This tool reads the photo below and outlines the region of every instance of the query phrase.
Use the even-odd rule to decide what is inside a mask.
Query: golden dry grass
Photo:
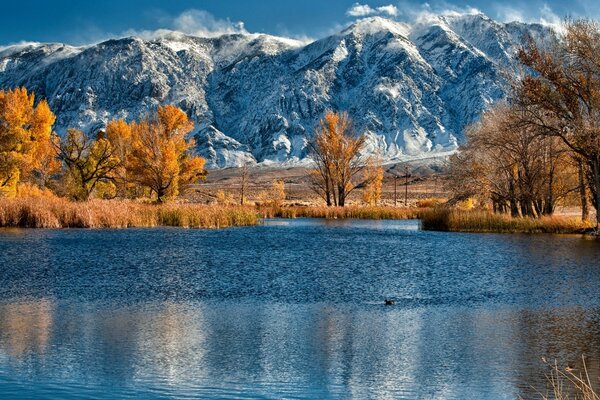
[[[591,379],[586,365],[585,359],[582,355],[582,370],[576,370],[569,368],[560,368],[557,363],[549,364],[544,361],[550,368],[550,373],[546,376],[550,390],[545,393],[538,392],[542,400],[600,400],[600,395],[594,386]]]
[[[422,208],[433,208],[441,205],[447,202],[447,200],[443,198],[439,198],[429,197],[431,198],[426,198],[418,200],[416,202],[417,207]]]
[[[258,209],[262,217],[267,218],[300,218],[304,217],[309,218],[342,219],[373,219],[377,220],[386,219],[418,219],[424,209],[414,208],[402,208],[379,206],[355,206],[337,207],[313,206],[309,207],[299,206],[288,206],[284,207],[262,207]]]
[[[37,197],[31,198],[0,199],[0,227],[63,228],[116,228],[170,226],[196,228],[218,228],[236,226],[256,225],[260,221],[256,212],[253,208],[230,206],[213,206],[186,204],[170,204],[158,205],[139,203],[128,201],[102,200],[93,200],[86,202],[72,202],[65,199]]]
[[[576,218],[569,218],[556,216],[539,218],[513,218],[507,215],[493,213],[482,211],[475,211],[455,210],[444,208],[437,208],[421,213],[422,229],[429,230],[471,232],[525,233],[585,233],[591,231],[594,225],[590,222],[583,222]]]

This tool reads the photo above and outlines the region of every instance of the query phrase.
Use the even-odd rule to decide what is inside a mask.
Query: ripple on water
[[[576,364],[584,352],[594,377],[600,369],[600,243],[574,236],[456,234],[418,231],[418,221],[330,221],[302,220],[269,220],[262,226],[214,231],[174,229],[95,230],[0,230],[0,384],[4,396],[18,398],[399,398],[496,399],[532,396],[529,384],[544,386],[542,357]],[[397,300],[393,307],[382,304],[387,297]]]

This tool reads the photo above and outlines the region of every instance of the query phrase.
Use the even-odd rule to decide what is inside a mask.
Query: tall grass
[[[236,226],[256,225],[259,221],[256,211],[250,208],[231,206],[212,206],[188,204],[173,204],[157,205],[138,203],[130,201],[96,200],[78,203],[59,198],[37,198],[0,199],[0,227],[62,228],[116,228],[170,226],[196,228],[218,228]]]
[[[426,230],[477,232],[520,233],[585,233],[590,231],[593,227],[592,223],[584,223],[577,219],[556,216],[538,218],[514,218],[506,215],[480,211],[473,211],[455,210],[443,208],[436,208],[421,213],[422,228]]]
[[[402,208],[379,206],[348,206],[344,207],[306,206],[288,206],[284,207],[259,207],[260,215],[266,218],[300,218],[304,217],[309,218],[344,219],[373,219],[377,220],[384,219],[418,219],[420,215],[424,210],[417,208]]]
[[[575,370],[568,368],[561,369],[556,362],[550,366],[550,373],[546,376],[550,387],[550,393],[539,393],[542,400],[567,400],[571,399],[582,400],[600,400],[600,393],[595,389],[589,374],[584,357],[582,355],[582,370],[578,372]]]

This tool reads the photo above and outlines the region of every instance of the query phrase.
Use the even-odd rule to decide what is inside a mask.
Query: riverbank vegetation
[[[425,212],[425,208],[401,208],[386,206],[351,206],[339,207],[313,206],[309,207],[295,206],[287,206],[285,207],[259,207],[258,210],[261,216],[265,218],[314,218],[337,219],[366,219],[381,220],[386,219],[393,220],[418,219]]]
[[[54,197],[29,197],[27,198],[7,198],[0,200],[0,227],[51,228],[119,228],[167,226],[191,228],[223,228],[227,227],[255,225],[259,223],[259,218],[255,209],[250,207],[232,206],[212,206],[180,203],[158,204],[140,203],[128,200],[108,200],[94,199],[84,202],[74,202],[67,199]]]
[[[568,367],[560,367],[556,361],[552,365],[543,360],[548,366],[550,370],[549,374],[546,376],[549,390],[541,391],[537,392],[542,400],[567,400],[571,399],[584,400],[600,400],[600,395],[596,388],[597,385],[593,383],[586,364],[585,357],[582,356],[581,370]]]
[[[479,121],[466,130],[467,144],[449,161],[450,174],[447,187],[453,196],[449,204],[471,198],[490,209],[493,214],[448,212],[430,214],[423,225],[454,230],[535,231],[567,231],[581,229],[564,220],[552,218],[557,205],[569,198],[578,197],[582,212],[581,228],[586,227],[589,216],[588,201],[597,211],[600,204],[600,63],[600,24],[587,20],[569,20],[564,23],[564,31],[554,40],[538,43],[532,40],[519,52],[519,58],[527,72],[520,81],[514,83],[512,92],[506,101],[483,113]],[[596,212],[595,226],[600,228],[600,213]]]
[[[559,216],[544,216],[539,218],[523,217],[512,217],[507,214],[468,210],[438,208],[419,213],[422,229],[429,230],[471,232],[495,233],[544,233],[567,234],[577,233],[581,234],[591,232],[595,226],[591,221],[582,221],[578,218],[571,218]]]

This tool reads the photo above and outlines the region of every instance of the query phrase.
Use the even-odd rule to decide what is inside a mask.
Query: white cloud
[[[205,11],[192,9],[184,12],[173,19],[172,24],[173,29],[189,34],[206,37],[217,36],[224,34],[247,33],[243,22],[233,22],[228,19],[217,19],[211,14]]]
[[[368,5],[361,5],[357,3],[356,3],[345,13],[349,16],[357,17],[361,17],[371,15],[375,13],[375,10]]]
[[[146,39],[153,39],[174,34],[174,32],[180,32],[191,35],[203,37],[214,37],[226,34],[248,33],[245,28],[243,22],[233,22],[228,19],[218,19],[211,14],[204,10],[190,9],[176,16],[163,17],[159,20],[164,27],[156,30],[128,30],[122,33],[121,36],[137,36]]]
[[[499,5],[495,7],[498,19],[504,22],[515,22],[513,21],[528,23],[538,23],[552,28],[557,32],[562,32],[562,20],[552,9],[548,4],[544,4],[540,9],[536,8],[535,11],[524,9],[516,8],[512,6],[505,6]]]
[[[392,5],[385,5],[387,6],[382,6],[377,8],[377,11],[383,14],[387,14],[387,15],[395,17],[399,15],[399,10],[396,6]]]
[[[399,9],[395,6],[391,4],[373,8],[367,4],[362,4],[356,3],[345,13],[349,16],[356,17],[364,17],[374,15],[386,15],[392,17],[396,17],[400,14]]]
[[[551,9],[551,7],[546,4],[540,9],[540,17],[539,22],[542,24],[554,27],[560,26],[562,22],[561,18]]]

